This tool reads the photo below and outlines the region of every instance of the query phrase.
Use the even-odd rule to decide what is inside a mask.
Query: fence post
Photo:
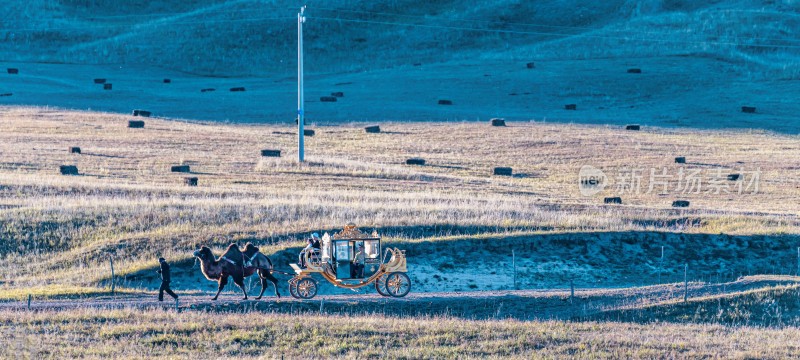
[[[32,296],[30,293],[28,296],[27,305],[27,309],[30,310],[31,306]]]
[[[113,261],[113,257],[110,257],[109,260],[110,260],[111,276],[111,295],[113,296],[115,292],[115,277]]]
[[[663,271],[664,250],[664,246],[661,246],[661,254],[659,266],[658,275],[658,284],[661,284],[661,275]]]
[[[685,264],[684,281],[684,302],[685,304],[688,303],[688,263]]]
[[[513,282],[514,290],[516,290],[518,289],[517,284],[517,276],[515,258],[515,252],[512,248],[512,257],[513,277]]]
[[[570,281],[570,303],[573,304],[574,304],[574,296],[575,292],[574,285],[574,281],[572,278]]]

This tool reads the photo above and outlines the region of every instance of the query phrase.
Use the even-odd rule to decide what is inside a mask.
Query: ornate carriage
[[[403,297],[410,291],[411,282],[407,274],[405,251],[394,248],[387,248],[382,254],[381,239],[377,233],[367,234],[359,230],[355,224],[350,223],[341,231],[331,236],[327,233],[323,235],[320,252],[305,252],[305,269],[297,264],[291,264],[297,275],[289,280],[290,293],[294,298],[311,299],[318,293],[319,283],[311,276],[316,273],[335,286],[350,289],[354,289],[373,284],[380,296]]]

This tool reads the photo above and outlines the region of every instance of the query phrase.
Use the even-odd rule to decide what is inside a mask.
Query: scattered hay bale
[[[69,153],[74,154],[81,154],[81,148],[79,147],[69,147]]]
[[[738,181],[740,179],[741,175],[739,174],[729,174],[727,177],[728,180],[731,181]]]
[[[745,113],[755,113],[756,111],[756,107],[746,106],[742,106],[741,109],[742,112]]]
[[[164,80],[163,78],[163,83],[168,84],[172,83],[171,82],[171,79],[165,78]]]
[[[535,68],[535,64],[534,62],[530,62],[526,64],[527,69],[533,69]]]
[[[202,94],[203,93],[208,92],[212,92],[216,90],[215,88],[205,88],[200,90]]]
[[[628,130],[635,131],[639,131],[640,129],[640,125],[626,125],[625,129]]]
[[[242,92],[246,91],[245,87],[234,87],[229,89],[231,90],[229,91],[234,92]]]
[[[194,187],[198,185],[198,177],[185,177],[184,180],[185,185]]]
[[[331,96],[339,98],[344,97],[344,93],[342,92],[333,92],[332,91]]]
[[[261,156],[264,157],[280,157],[281,155],[281,150],[277,150],[266,149],[262,150],[261,151]]]
[[[439,101],[438,99],[438,104],[441,105],[453,105],[453,102],[450,100],[444,99],[440,99]]]
[[[112,90],[113,86],[111,83],[104,83],[103,85],[103,89],[106,90]]]
[[[425,165],[426,162],[425,159],[419,158],[410,158],[406,160],[406,164],[409,165],[421,165],[419,166]]]
[[[130,120],[128,123],[128,128],[143,128],[145,127],[145,123],[144,121]]]
[[[331,96],[322,96],[324,97],[320,97],[320,101],[323,102],[337,102],[337,97]]]
[[[506,126],[505,120],[501,118],[491,118],[490,121],[491,126],[502,127]]]
[[[689,207],[690,203],[689,201],[683,200],[677,200],[672,202],[672,207]]]
[[[605,198],[604,199],[604,203],[607,204],[622,204],[622,200],[621,197],[607,197]]]
[[[103,78],[96,78],[94,79],[93,80],[94,84],[105,84],[107,81],[107,79]]]
[[[567,104],[564,106],[565,110],[577,110],[577,105],[575,104]]]
[[[315,135],[315,131],[310,129],[304,129],[304,136],[306,136],[313,137]]]
[[[16,68],[7,68],[7,73],[15,75],[19,73],[19,70]]]
[[[627,70],[627,73],[632,74],[641,74],[642,72],[642,70],[638,68],[631,68]]]
[[[79,175],[77,166],[71,165],[60,165],[59,168],[60,174],[65,175]]]
[[[1,95],[0,93],[0,97],[8,97],[13,95],[13,93],[2,93]]]
[[[371,125],[373,126],[368,126],[364,128],[366,133],[380,133],[381,131],[379,126],[377,125]]]
[[[496,167],[492,170],[494,175],[507,176],[511,176],[513,175],[513,171],[511,167]]]
[[[684,164],[686,163],[686,161],[685,157],[676,157],[675,159],[675,163]]]
[[[171,172],[188,173],[190,172],[190,166],[188,165],[174,165],[176,166],[171,166]]]
[[[133,116],[149,117],[153,114],[149,111],[143,110],[133,110]]]

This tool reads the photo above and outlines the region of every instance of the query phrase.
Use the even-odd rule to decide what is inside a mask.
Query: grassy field
[[[798,177],[800,150],[796,137],[757,132],[692,131],[646,128],[637,132],[614,127],[516,123],[502,129],[482,123],[432,124],[382,124],[383,134],[367,134],[357,125],[316,127],[317,136],[307,138],[309,162],[297,164],[292,127],[209,124],[148,119],[145,129],[127,129],[127,116],[36,108],[2,108],[3,131],[0,135],[3,158],[0,164],[0,219],[3,235],[1,280],[18,286],[64,283],[92,286],[107,278],[108,257],[114,257],[117,273],[124,275],[155,267],[158,255],[177,262],[190,259],[190,251],[200,244],[222,247],[233,241],[254,241],[270,253],[300,245],[298,239],[312,231],[335,231],[351,220],[366,229],[376,229],[392,241],[418,242],[517,237],[523,244],[526,236],[551,233],[616,232],[638,238],[641,232],[778,237],[791,258],[798,228]],[[627,168],[642,169],[640,194],[623,191],[623,205],[603,205],[603,196],[619,195],[614,183],[595,196],[582,196],[578,187],[578,172],[585,164],[604,170],[611,180]],[[680,168],[709,176],[760,169],[757,193],[753,187],[739,194],[735,182],[725,182],[729,192],[717,194],[704,188],[698,194],[673,190]],[[649,169],[674,175],[667,195],[648,191]],[[513,166],[515,177],[491,176],[494,166]],[[77,165],[81,176],[59,176],[58,165]],[[192,175],[170,173],[170,165],[190,164]],[[261,158],[260,149],[282,149],[282,158]],[[404,166],[408,157],[425,157],[426,166]],[[199,187],[184,187],[183,176],[198,176]],[[691,200],[689,209],[671,208],[674,199]],[[675,156],[687,156],[686,165],[672,163]],[[82,155],[67,153],[70,146],[81,146]],[[745,250],[753,247],[745,237],[737,242]]]
[[[127,310],[51,312],[0,312],[0,330],[7,333],[0,340],[2,347],[19,356],[41,358],[86,358],[159,356],[186,358],[230,357],[243,358],[395,358],[413,359],[432,358],[740,358],[780,359],[796,356],[800,339],[796,329],[733,328],[715,325],[642,325],[621,323],[521,322],[510,320],[474,321],[444,317],[407,319],[380,316],[354,317],[308,315],[297,316],[262,313],[226,313]]]
[[[399,358],[456,357],[735,357],[784,358],[796,353],[796,279],[763,288],[736,288],[724,284],[694,293],[688,305],[680,305],[680,285],[627,293],[592,292],[591,287],[629,287],[681,281],[688,263],[690,281],[723,282],[753,274],[796,274],[798,234],[800,149],[796,137],[760,131],[697,131],[645,127],[640,131],[626,131],[622,127],[511,122],[504,128],[483,123],[381,123],[382,134],[365,134],[362,124],[313,127],[317,135],[306,138],[309,162],[296,163],[294,127],[270,125],[231,125],[145,118],[145,129],[127,129],[128,116],[47,108],[0,107],[3,130],[0,134],[0,256],[0,298],[16,305],[32,293],[35,302],[57,297],[79,302],[106,295],[110,284],[109,259],[114,258],[118,297],[137,298],[154,289],[156,258],[162,255],[174,264],[175,286],[182,295],[202,297],[215,285],[201,278],[189,254],[200,243],[220,249],[231,242],[254,242],[282,268],[287,268],[307,233],[338,231],[347,221],[381,233],[390,244],[407,250],[414,291],[424,295],[436,291],[452,292],[441,299],[430,298],[440,309],[428,316],[308,314],[320,304],[265,301],[252,306],[186,308],[180,313],[139,306],[118,310],[0,310],[4,346],[31,357],[164,355],[194,358],[204,354],[269,358],[386,356]],[[515,250],[519,288],[560,289],[560,293],[526,298],[518,293],[483,299],[481,294],[513,289],[509,250]],[[605,190],[590,196],[580,194],[579,171],[586,164],[602,170],[610,180]],[[541,322],[554,310],[572,314],[563,295],[576,282],[578,300],[601,312]],[[695,171],[722,190],[682,191],[677,183],[679,173]],[[534,321],[504,320],[495,304],[522,305]],[[478,320],[450,318],[453,307],[479,305],[490,318]],[[617,186],[626,169],[640,169],[640,192]],[[673,174],[664,192],[659,185],[649,192],[650,171]],[[741,181],[714,181],[715,174],[744,173]],[[59,175],[59,165],[77,165],[79,176]],[[495,166],[513,167],[514,176],[492,176]],[[281,158],[261,158],[260,149],[281,149]],[[171,173],[171,165],[191,165],[191,174]],[[621,195],[623,205],[603,204],[603,197]],[[426,158],[425,166],[404,165],[409,157]],[[197,188],[183,185],[186,175],[200,178]],[[689,208],[672,208],[675,199],[691,200]],[[606,309],[602,305],[617,295],[622,301]],[[465,301],[458,291],[475,293],[476,299]],[[329,308],[353,309],[349,300]],[[81,146],[82,154],[69,154],[71,146]],[[686,156],[686,164],[674,164],[675,156]],[[759,178],[751,184],[748,173],[757,170]]]

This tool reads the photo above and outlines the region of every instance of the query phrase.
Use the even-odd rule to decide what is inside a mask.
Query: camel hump
[[[242,253],[238,247],[237,245],[232,243],[228,247],[225,252],[222,256],[223,257],[233,262],[238,265],[242,265]]]
[[[245,246],[244,251],[243,250],[244,255],[250,258],[254,257],[252,256],[254,255],[260,251],[259,248],[248,242]]]

